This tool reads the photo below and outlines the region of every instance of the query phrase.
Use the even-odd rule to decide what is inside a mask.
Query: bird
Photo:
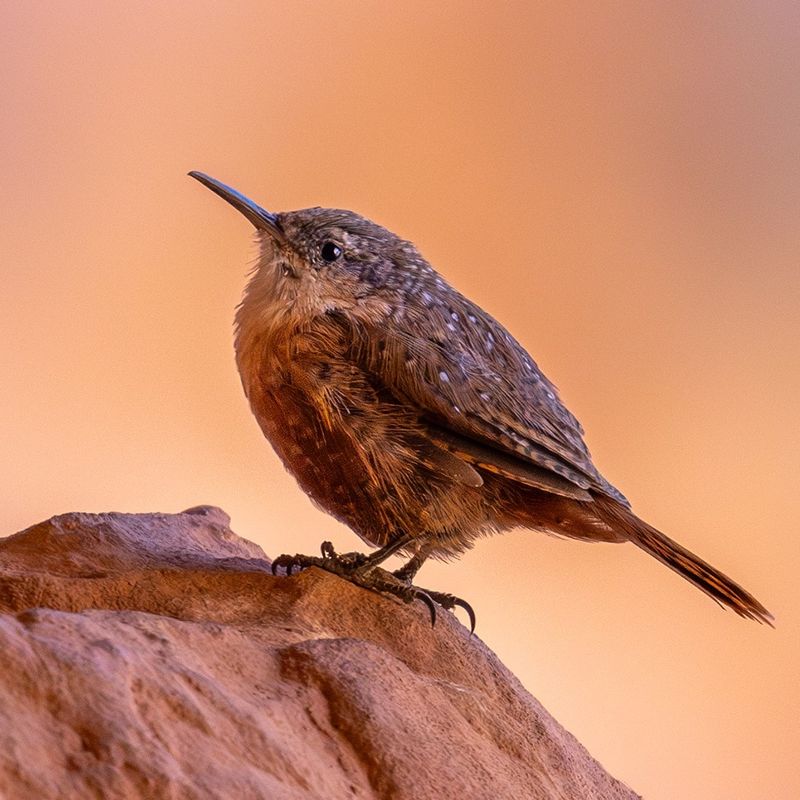
[[[712,566],[635,515],[627,498],[598,472],[584,441],[584,430],[529,353],[497,320],[450,285],[409,241],[352,211],[317,207],[273,214],[218,179],[194,170],[188,174],[237,209],[255,228],[258,254],[235,316],[235,354],[244,392],[260,428],[284,464],[314,504],[351,528],[374,552],[337,553],[330,542],[322,542],[320,556],[283,554],[272,562],[273,573],[316,566],[370,590],[425,604],[435,625],[437,609],[465,608],[474,632],[476,615],[468,602],[451,594],[415,586],[414,577],[427,558],[449,560],[459,557],[481,537],[519,527],[588,542],[633,543],[738,615],[772,625],[773,616],[754,596]],[[381,566],[393,553],[407,557],[405,565],[391,572]]]

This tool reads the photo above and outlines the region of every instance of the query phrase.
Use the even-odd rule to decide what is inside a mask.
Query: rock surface
[[[177,515],[66,514],[0,540],[0,794],[5,800],[52,798],[268,798],[272,800],[363,798],[430,800],[494,798],[629,799],[637,796],[613,778],[529,695],[495,656],[451,615],[443,612],[432,630],[426,609],[372,594],[315,569],[289,578],[272,576],[262,550],[230,532],[228,517],[217,508],[199,507]]]

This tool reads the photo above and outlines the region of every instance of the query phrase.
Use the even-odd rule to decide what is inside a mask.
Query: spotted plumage
[[[256,419],[289,471],[316,504],[349,526],[368,544],[388,550],[395,547],[412,558],[400,576],[409,580],[425,559],[457,557],[480,536],[519,526],[589,541],[632,541],[741,615],[768,621],[768,611],[738,585],[636,517],[625,497],[596,470],[583,439],[583,430],[532,358],[500,323],[448,284],[409,242],[351,211],[315,208],[272,215],[215,179],[193,175],[244,213],[257,226],[259,255],[236,317],[236,354],[243,385]]]

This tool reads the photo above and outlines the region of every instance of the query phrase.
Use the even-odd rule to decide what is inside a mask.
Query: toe
[[[429,611],[431,620],[431,626],[435,627],[437,614],[436,609],[436,604],[427,592],[415,588],[414,593],[414,598],[423,602],[427,607]]]

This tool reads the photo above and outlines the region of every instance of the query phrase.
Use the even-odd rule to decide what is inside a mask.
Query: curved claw
[[[474,633],[476,622],[476,616],[474,611],[470,604],[462,599],[454,596],[453,600],[453,604],[460,607],[465,610],[468,615],[470,622],[470,638]]]
[[[320,548],[321,554],[323,558],[336,558],[336,552],[331,542],[326,540],[322,542]]]
[[[285,567],[284,560],[284,556],[279,556],[272,560],[271,567],[271,571],[274,576],[278,576],[278,571],[281,566]]]
[[[286,576],[292,576],[294,569],[302,570],[304,567],[315,565],[320,559],[304,556],[283,554],[273,559],[271,566],[271,571],[273,575],[278,575],[278,570],[283,568]]]
[[[414,594],[415,599],[419,599],[427,606],[430,613],[432,627],[435,627],[436,619],[436,605],[432,598],[424,590],[416,590]]]
[[[295,564],[295,560],[293,557],[286,555],[281,555],[272,560],[271,571],[273,575],[277,575],[280,568],[283,567],[287,576],[292,575],[292,569]]]

